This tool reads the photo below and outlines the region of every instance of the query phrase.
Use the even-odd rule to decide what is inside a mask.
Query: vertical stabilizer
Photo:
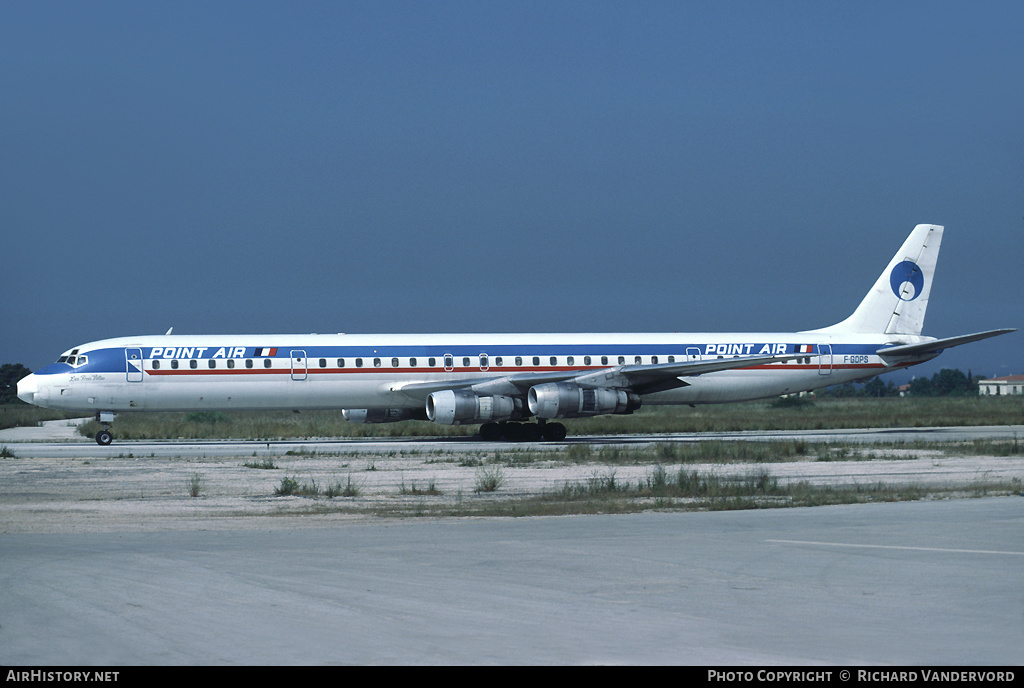
[[[853,314],[844,321],[818,332],[829,332],[905,334],[919,335],[922,330],[943,231],[943,226],[922,224],[915,227]]]

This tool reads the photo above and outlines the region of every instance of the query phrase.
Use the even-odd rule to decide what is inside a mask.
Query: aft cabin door
[[[307,367],[306,354],[304,350],[292,350],[290,355],[291,357],[291,379],[299,381],[305,380],[307,376]]]
[[[830,344],[819,344],[818,347],[819,371],[818,369],[819,375],[830,375],[832,371],[832,350]]]
[[[126,360],[127,382],[142,382],[143,378],[143,365],[142,350],[139,348],[127,348],[125,351]]]

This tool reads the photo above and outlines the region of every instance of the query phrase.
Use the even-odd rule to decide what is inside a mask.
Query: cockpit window
[[[79,349],[77,348],[67,352],[58,358],[58,363],[66,363],[74,367],[80,367],[88,363],[88,357],[84,355],[79,356]]]

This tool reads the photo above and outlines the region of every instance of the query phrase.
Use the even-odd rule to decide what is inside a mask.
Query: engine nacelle
[[[420,409],[394,408],[370,408],[368,409],[342,409],[343,416],[347,421],[362,424],[372,424],[389,423],[410,420],[425,420],[425,414]]]
[[[522,401],[505,395],[482,396],[466,390],[443,390],[429,394],[426,403],[426,413],[429,420],[441,424],[455,425],[463,423],[501,421],[521,417]]]
[[[567,382],[538,384],[528,391],[528,405],[531,413],[542,419],[573,418],[610,414],[619,414],[630,413],[641,406],[640,395],[622,390],[603,388],[589,388]]]

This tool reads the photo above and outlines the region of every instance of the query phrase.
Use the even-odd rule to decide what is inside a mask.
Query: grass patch
[[[269,470],[276,470],[278,467],[272,459],[265,459],[259,462],[251,461],[243,463],[243,467],[252,469]]]
[[[475,484],[475,491],[479,493],[484,493],[495,492],[503,486],[506,480],[504,473],[500,465],[482,466],[477,472]]]
[[[16,427],[36,427],[43,421],[69,419],[82,417],[82,413],[74,414],[20,403],[0,405],[0,429]],[[96,435],[94,431],[90,436]]]
[[[432,477],[428,482],[426,487],[418,487],[414,480],[407,488],[403,479],[402,483],[398,492],[403,495],[430,496],[438,496],[442,494],[436,484],[436,480]]]
[[[358,484],[354,482],[350,474],[345,483],[334,483],[325,490],[324,495],[329,498],[340,497],[355,497],[360,495],[361,489]]]
[[[1015,397],[849,398],[819,397],[811,403],[786,402],[779,408],[773,400],[691,407],[643,407],[634,414],[567,420],[569,435],[594,434],[598,435],[860,428],[865,427],[902,428],[941,426],[1011,425],[1024,423],[1024,399]],[[299,412],[212,412],[120,414],[115,422],[119,439],[252,439],[267,440],[328,437],[474,436],[478,431],[477,425],[447,426],[420,421],[385,424],[358,424],[346,422],[338,411],[309,411]],[[0,427],[37,424],[41,420],[70,417],[64,414],[22,405],[1,406]],[[93,420],[79,427],[83,435],[92,438],[101,426]]]
[[[187,487],[188,495],[193,498],[199,497],[204,489],[202,476],[197,472],[193,472],[187,481]]]

